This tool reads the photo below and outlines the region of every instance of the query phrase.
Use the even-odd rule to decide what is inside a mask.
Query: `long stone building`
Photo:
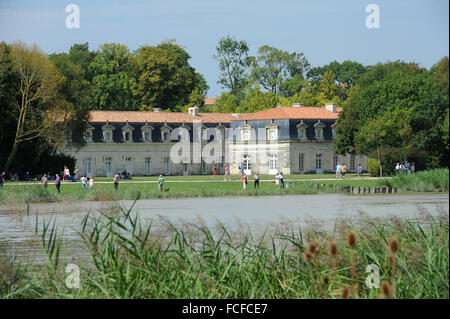
[[[295,104],[289,107],[279,107],[251,114],[207,113],[199,113],[197,108],[190,108],[188,112],[163,112],[157,109],[153,112],[115,111],[92,111],[90,121],[84,136],[87,145],[80,149],[67,146],[61,151],[75,157],[80,174],[99,176],[109,176],[125,171],[135,176],[156,175],[190,175],[211,174],[215,164],[219,174],[223,174],[225,163],[230,166],[232,174],[238,173],[240,166],[248,173],[274,174],[280,171],[287,174],[322,173],[334,172],[338,162],[346,164],[349,171],[355,171],[359,163],[367,170],[366,157],[357,155],[338,155],[333,152],[339,108],[334,104],[328,104],[324,107],[305,107],[300,104]]]

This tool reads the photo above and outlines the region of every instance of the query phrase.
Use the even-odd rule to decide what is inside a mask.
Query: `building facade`
[[[359,163],[367,170],[366,156],[352,155],[341,156],[333,152],[339,108],[334,104],[328,104],[324,107],[306,107],[297,104],[290,107],[279,107],[260,112],[249,114],[199,113],[197,108],[191,108],[186,113],[164,112],[92,111],[88,127],[83,137],[86,142],[85,147],[78,149],[67,146],[61,151],[75,157],[81,175],[110,176],[124,171],[136,176],[169,175],[211,175],[215,165],[219,174],[223,174],[225,163],[230,166],[232,174],[236,174],[242,166],[246,173],[275,174],[280,171],[286,174],[330,173],[335,171],[337,163],[345,163],[349,171],[355,171]]]

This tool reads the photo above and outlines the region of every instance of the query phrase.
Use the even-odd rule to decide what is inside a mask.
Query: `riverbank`
[[[307,195],[325,193],[336,193],[345,192],[370,194],[413,191],[418,192],[448,192],[448,170],[421,172],[411,176],[400,176],[392,178],[364,178],[350,177],[345,180],[337,180],[329,175],[314,179],[305,179],[304,175],[291,175],[285,179],[286,188],[277,188],[273,180],[262,179],[259,188],[255,189],[252,180],[247,185],[247,190],[243,189],[242,183],[234,176],[232,181],[223,181],[221,177],[201,176],[193,176],[183,177],[177,176],[167,177],[164,185],[163,192],[159,192],[155,181],[146,179],[141,180],[137,178],[132,180],[120,181],[118,190],[115,190],[113,184],[102,179],[96,182],[94,189],[82,189],[81,183],[65,182],[61,185],[61,194],[58,194],[54,185],[49,184],[47,189],[36,183],[7,183],[0,193],[0,202],[5,204],[28,203],[62,202],[131,200],[138,199],[157,199],[203,197],[262,196],[291,195]],[[444,181],[447,175],[447,182]]]

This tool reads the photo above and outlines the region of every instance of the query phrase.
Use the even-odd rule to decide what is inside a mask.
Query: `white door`
[[[91,158],[86,158],[86,176],[88,176],[88,177],[92,175],[92,163]]]
[[[145,158],[145,175],[151,175],[151,159],[152,158],[149,157]]]
[[[183,174],[184,176],[188,176],[189,174],[189,168],[188,164],[184,163],[186,164],[183,164]]]
[[[112,177],[112,159],[111,157],[107,157],[106,159],[105,157],[105,166],[106,176],[108,177]]]
[[[132,158],[130,157],[126,157],[125,160],[125,171],[131,175],[133,174],[132,169]]]
[[[244,173],[247,175],[251,175],[251,157],[248,155],[244,155],[243,158],[243,163]]]
[[[274,175],[278,173],[278,158],[277,154],[270,154],[269,157],[269,174]]]

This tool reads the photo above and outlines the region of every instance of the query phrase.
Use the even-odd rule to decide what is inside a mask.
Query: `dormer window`
[[[154,128],[148,124],[147,120],[144,125],[141,128],[142,133],[142,137],[144,141],[144,142],[148,143],[152,141],[152,132]]]
[[[216,128],[216,140],[220,140],[220,141],[225,139],[225,125],[224,127],[220,121],[219,124]]]
[[[333,139],[336,139],[337,137],[337,130],[336,132],[337,125],[337,121],[335,122],[331,125],[332,131],[332,135]]]
[[[301,141],[305,141],[307,140],[306,131],[307,125],[301,119],[301,121],[297,126],[298,136]]]
[[[190,136],[189,132],[191,129],[190,127],[183,122],[183,123],[179,128],[179,141],[190,141]]]
[[[278,139],[278,125],[274,123],[273,124],[273,119],[272,122],[265,127],[266,129],[266,139],[270,141],[273,141]]]
[[[245,124],[240,127],[241,136],[241,140],[244,141],[249,141],[251,136],[251,129],[250,125],[246,124]]]
[[[128,120],[127,119],[126,124],[124,127],[122,127],[123,136],[123,140],[128,143],[132,142],[132,132],[134,129],[133,127],[128,124]]]
[[[315,131],[315,136],[317,140],[324,140],[323,131],[325,124],[321,122],[320,118],[317,123],[314,125]]]
[[[168,126],[166,121],[164,125],[160,130],[161,130],[161,138],[163,142],[170,142],[170,133],[172,129],[169,125]]]
[[[94,128],[90,125],[88,125],[85,132],[85,141],[87,142],[91,142],[93,141],[92,136],[92,132]]]
[[[113,142],[113,132],[115,129],[115,127],[114,126],[109,124],[109,121],[107,121],[107,122],[103,127],[102,125],[103,137],[104,142]]]

